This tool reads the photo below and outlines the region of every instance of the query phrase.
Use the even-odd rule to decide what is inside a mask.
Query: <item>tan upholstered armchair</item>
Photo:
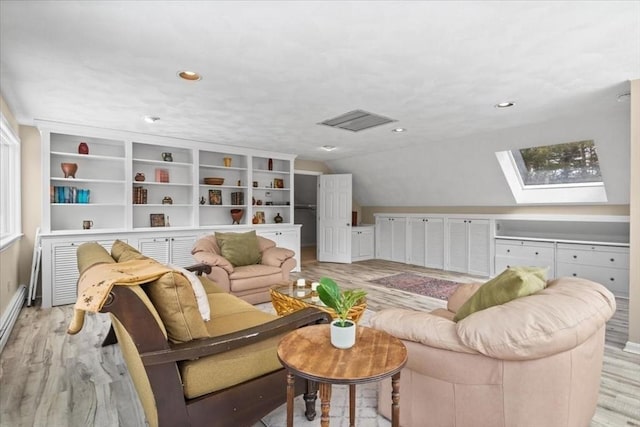
[[[589,425],[597,405],[603,357],[606,322],[615,311],[615,298],[603,285],[577,278],[561,278],[549,282],[545,288],[531,295],[478,311],[456,322],[452,320],[465,301],[477,291],[478,285],[462,285],[449,300],[447,309],[439,309],[429,313],[409,310],[391,309],[378,312],[371,321],[374,328],[384,330],[402,339],[408,350],[408,363],[401,373],[400,425],[407,427],[454,427],[537,426],[582,427]],[[390,381],[384,381],[380,383],[378,411],[389,418],[391,414]]]
[[[122,242],[116,241],[110,254],[97,243],[85,243],[78,248],[77,254],[80,273],[79,291],[93,287],[91,280],[98,280],[97,287],[104,286],[104,277],[121,274],[134,279],[125,285],[118,282],[110,290],[101,311],[110,314],[113,329],[144,411],[149,426],[208,426],[249,426],[285,402],[287,390],[285,372],[277,358],[276,347],[282,336],[295,328],[330,320],[327,314],[315,309],[305,309],[281,318],[258,310],[250,304],[222,291],[205,277],[196,277],[158,264]],[[296,379],[296,394],[305,394],[307,419],[315,417],[315,387],[312,383]],[[134,283],[141,277],[137,262],[143,263],[150,273],[143,277],[144,284]],[[208,311],[203,311],[200,298],[204,294]],[[158,278],[150,281],[156,263]],[[209,266],[193,266],[208,272]],[[202,285],[198,292],[194,280]]]
[[[255,230],[248,233],[218,233],[206,236],[198,240],[193,247],[192,254],[197,261],[210,266],[211,270],[206,276],[224,291],[239,297],[252,304],[270,301],[269,287],[289,279],[290,272],[296,266],[295,253],[288,249],[276,247],[276,243],[269,239],[255,235]],[[257,253],[257,257],[249,257],[253,261],[236,262],[230,257],[244,250],[245,246],[247,252],[251,247]],[[246,262],[252,262],[246,265],[240,265]]]

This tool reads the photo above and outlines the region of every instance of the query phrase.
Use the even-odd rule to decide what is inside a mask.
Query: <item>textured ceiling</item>
[[[41,119],[164,135],[299,154],[300,158],[328,161],[403,147],[417,146],[551,120],[577,111],[607,109],[627,87],[627,80],[640,78],[640,2],[435,2],[224,2],[88,1],[0,1],[0,90],[21,124]],[[399,121],[356,133],[316,125],[320,121],[357,109],[395,118]],[[195,70],[205,77],[199,82],[185,82],[175,76],[183,69]],[[505,100],[516,102],[514,109],[498,110],[492,105]],[[162,118],[152,125],[141,120],[146,114]],[[318,149],[324,144],[339,147],[329,154]],[[409,131],[393,134],[390,129],[401,126]]]

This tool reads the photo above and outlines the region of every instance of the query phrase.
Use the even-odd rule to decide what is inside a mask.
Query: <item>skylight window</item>
[[[520,149],[511,151],[524,186],[541,185],[574,184],[579,183],[602,182],[596,148],[592,140]]]
[[[532,204],[543,203],[547,204],[562,203],[583,203],[606,202],[607,200],[596,148],[593,140],[587,140],[560,144],[534,147],[499,152],[495,153],[517,203]]]

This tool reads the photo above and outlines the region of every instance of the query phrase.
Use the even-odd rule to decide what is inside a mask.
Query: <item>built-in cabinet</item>
[[[548,268],[548,277],[555,277],[555,244],[552,242],[536,241],[517,239],[507,239],[495,238],[495,272],[499,273],[508,268],[515,266],[531,266],[544,267]]]
[[[352,252],[351,257],[352,262],[368,260],[374,258],[374,226],[366,225],[361,226],[356,226],[352,227],[352,235],[351,248]]]
[[[558,243],[556,251],[557,267],[557,276],[581,277],[589,279],[604,285],[616,295],[628,297],[629,269],[629,248],[612,246],[581,244]]]
[[[43,188],[51,189],[43,195],[42,235],[43,307],[75,302],[77,274],[75,254],[78,245],[86,241],[97,241],[109,248],[115,239],[125,240],[145,254],[163,262],[185,266],[195,263],[189,251],[199,236],[217,231],[247,231],[253,229],[258,233],[295,252],[299,271],[300,227],[293,225],[293,167],[295,155],[246,149],[202,142],[38,121],[42,139]],[[242,216],[235,225],[230,210],[242,209]]]
[[[447,230],[448,244],[447,249],[448,263],[448,270],[483,276],[489,276],[491,273],[491,238],[490,221],[486,219],[474,219],[448,218],[447,223]]]
[[[375,234],[376,258],[465,273],[481,276],[493,276],[512,266],[539,266],[548,268],[548,278],[565,276],[586,278],[605,285],[617,296],[628,297],[629,239],[629,218],[624,216],[502,215],[419,214],[382,214],[375,214],[376,222]]]
[[[412,217],[408,219],[408,244],[407,263],[431,268],[444,269],[444,244],[445,240],[444,227],[444,218],[430,217]]]
[[[407,218],[400,216],[376,216],[375,224],[376,258],[392,261],[401,262],[406,262],[406,239],[407,241],[406,230]]]

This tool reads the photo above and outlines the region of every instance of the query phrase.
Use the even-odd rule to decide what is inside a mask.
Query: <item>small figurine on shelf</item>
[[[203,195],[200,200],[200,205],[204,205],[206,202],[205,198]]]
[[[162,200],[162,204],[173,204],[173,201],[171,197],[169,196],[165,196]]]
[[[144,173],[139,172],[135,175],[134,179],[135,181],[142,182],[146,180]]]
[[[78,153],[80,154],[87,155],[89,154],[89,150],[88,146],[86,142],[81,142],[78,147]]]

